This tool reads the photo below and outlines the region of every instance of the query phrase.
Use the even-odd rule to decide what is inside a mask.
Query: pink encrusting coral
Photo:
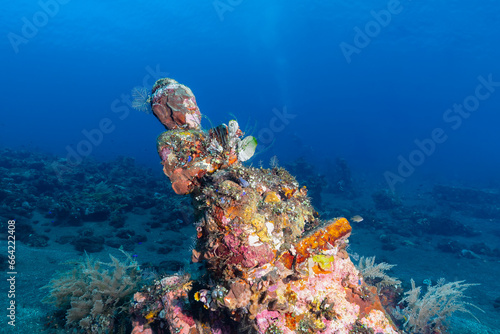
[[[179,194],[191,194],[196,212],[197,243],[193,251],[192,260],[204,264],[206,272],[194,281],[186,274],[163,278],[134,296],[133,315],[136,334],[151,328],[154,333],[165,333],[167,327],[171,333],[230,333],[255,332],[264,334],[279,333],[397,333],[379,300],[376,289],[367,285],[347,254],[346,248],[352,227],[345,218],[336,218],[327,222],[321,222],[307,195],[307,189],[303,187],[283,168],[262,169],[243,166],[241,162],[249,159],[255,150],[256,140],[252,137],[240,138],[243,134],[234,120],[205,132],[198,127],[200,115],[194,96],[188,88],[171,79],[161,79],[155,85],[151,99],[154,113],[169,130],[158,137],[158,150],[166,174],[171,180],[173,189]]]
[[[375,333],[386,333],[390,334],[393,333],[397,333],[393,328],[390,322],[389,322],[385,313],[379,310],[371,310],[369,314],[360,321],[367,328],[373,328]]]

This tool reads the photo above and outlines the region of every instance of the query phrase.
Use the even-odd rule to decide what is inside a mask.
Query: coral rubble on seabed
[[[67,160],[41,153],[24,150],[0,149],[0,217],[4,223],[9,219],[16,219],[16,236],[17,240],[31,247],[48,248],[54,240],[58,245],[71,245],[79,252],[96,253],[102,251],[106,246],[123,249],[129,252],[137,251],[138,245],[146,242],[149,238],[158,254],[164,254],[180,245],[169,243],[162,239],[165,233],[158,231],[168,229],[169,234],[191,224],[193,211],[189,199],[178,196],[171,190],[169,182],[149,169],[136,165],[133,158],[118,157],[108,162],[98,162],[89,158],[70,168]],[[139,227],[134,229],[136,224],[131,217],[135,215],[141,217]],[[64,170],[64,174],[58,175],[54,170]],[[98,221],[100,229],[93,228]],[[4,227],[0,221],[0,228]]]
[[[349,222],[344,218],[337,218],[325,223],[319,221],[307,195],[307,189],[301,187],[290,174],[277,166],[270,170],[245,167],[240,163],[252,156],[256,143],[254,137],[238,138],[243,135],[235,120],[205,132],[200,129],[199,122],[201,115],[191,90],[171,79],[160,79],[155,85],[150,99],[153,112],[168,130],[158,138],[158,149],[166,175],[170,178],[175,193],[192,195],[198,219],[197,228],[198,241],[193,251],[192,261],[206,263],[206,274],[196,280],[190,280],[189,274],[164,277],[135,295],[131,311],[133,315],[134,333],[164,333],[168,327],[171,333],[237,333],[241,332],[276,333],[362,333],[398,333],[383,309],[375,288],[366,284],[345,250],[351,230]]]

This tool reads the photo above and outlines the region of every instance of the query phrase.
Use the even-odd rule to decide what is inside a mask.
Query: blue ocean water
[[[156,156],[153,143],[161,128],[152,118],[131,109],[129,105],[131,89],[136,86],[151,86],[157,77],[170,76],[192,88],[203,112],[215,123],[226,122],[235,115],[241,123],[253,129],[263,146],[273,146],[268,152],[288,160],[305,153],[315,164],[331,156],[343,156],[358,168],[373,171],[397,173],[399,154],[407,159],[416,147],[414,141],[430,138],[432,130],[442,127],[447,138],[418,168],[417,173],[436,173],[464,178],[497,176],[499,135],[497,130],[499,102],[498,86],[476,107],[470,101],[473,112],[454,129],[455,122],[442,119],[447,110],[475,93],[480,77],[500,82],[497,21],[500,11],[497,2],[433,1],[308,2],[214,1],[192,4],[153,1],[143,4],[124,1],[102,2],[55,1],[19,1],[10,5],[4,4],[1,12],[3,99],[1,142],[8,147],[36,147],[64,156],[86,137],[81,132],[98,128],[100,119],[110,118],[114,127],[91,152],[91,156],[108,157],[120,154],[132,155],[142,162],[154,165]],[[284,107],[291,116],[284,124],[275,124],[276,131],[268,132],[274,109],[282,111]]]
[[[345,159],[358,179],[400,195],[410,186],[424,183],[429,189],[436,183],[482,189],[500,189],[500,145],[500,2],[491,0],[477,2],[452,0],[295,1],[229,0],[199,1],[158,1],[138,2],[122,0],[104,1],[51,0],[19,1],[2,4],[0,14],[1,37],[0,42],[1,92],[0,147],[50,153],[78,164],[90,158],[109,162],[119,156],[129,156],[160,175],[161,167],[156,149],[156,138],[165,129],[152,115],[131,108],[132,88],[140,86],[150,90],[156,78],[171,77],[191,88],[195,95],[207,128],[236,118],[246,133],[255,136],[259,143],[258,154],[249,162],[256,166],[276,155],[282,165],[303,158],[319,172],[326,175],[337,157]],[[500,217],[491,217],[493,223],[500,223]],[[498,247],[498,237],[489,246]],[[458,272],[450,279],[461,279]]]

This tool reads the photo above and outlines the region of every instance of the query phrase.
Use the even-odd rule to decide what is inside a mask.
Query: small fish
[[[364,220],[363,217],[360,216],[360,215],[356,215],[352,217],[351,216],[350,220],[356,223],[359,223],[363,221]]]
[[[241,186],[245,188],[249,186],[248,180],[247,182],[245,179],[244,179],[240,177],[239,180],[241,184]]]
[[[228,147],[228,137],[229,133],[228,132],[228,127],[224,124],[222,124],[218,126],[209,130],[210,135],[211,137],[216,139],[217,141],[224,149]]]

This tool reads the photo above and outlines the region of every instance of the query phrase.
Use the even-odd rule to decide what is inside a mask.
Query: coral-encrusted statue
[[[203,261],[208,272],[198,281],[191,281],[189,275],[176,275],[163,278],[152,287],[134,296],[134,333],[166,333],[165,327],[172,333],[347,333],[398,333],[381,305],[375,289],[367,285],[349,258],[345,249],[352,227],[344,217],[324,223],[319,221],[307,195],[306,187],[300,187],[294,178],[283,168],[266,169],[246,167],[241,164],[254,154],[256,142],[253,137],[239,138],[243,135],[235,120],[205,132],[200,129],[201,115],[191,90],[171,79],[161,79],[156,82],[150,101],[155,116],[169,129],[158,138],[158,150],[165,171],[176,194],[191,194],[197,211],[198,241],[191,258],[195,262]]]

